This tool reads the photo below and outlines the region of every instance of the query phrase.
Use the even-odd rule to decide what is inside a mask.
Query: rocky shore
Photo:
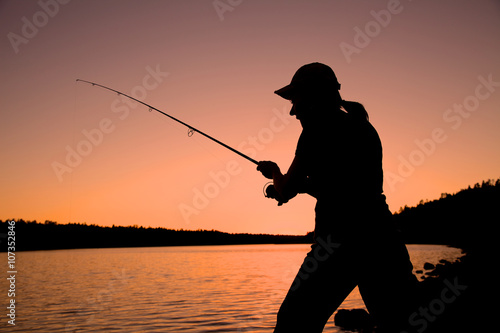
[[[444,263],[436,266],[424,281],[420,282],[422,293],[422,299],[412,322],[417,332],[441,333],[476,332],[492,332],[496,326],[493,322],[494,320],[493,309],[496,305],[495,288],[497,280],[493,271],[493,262],[487,258],[492,258],[493,249],[485,243],[467,247],[465,256],[453,263]]]
[[[492,262],[487,258],[492,258],[492,248],[483,244],[477,244],[473,246],[468,245],[465,256],[452,263],[444,261],[431,268],[430,264],[425,267],[430,270],[426,272],[424,281],[419,282],[419,304],[415,310],[408,319],[410,329],[400,333],[469,333],[492,332],[496,326],[494,322],[496,317],[492,310],[496,307],[496,276],[493,271]],[[367,333],[379,333],[373,326],[373,321],[365,310],[359,309],[352,310],[339,310],[335,318],[336,325],[346,330]]]

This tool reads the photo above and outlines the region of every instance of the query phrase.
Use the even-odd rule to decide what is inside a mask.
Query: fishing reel
[[[278,192],[275,188],[273,183],[272,181],[265,184],[263,190],[264,196],[267,198],[276,199],[274,200],[278,201],[278,206],[280,206],[289,201],[285,199],[278,193]]]

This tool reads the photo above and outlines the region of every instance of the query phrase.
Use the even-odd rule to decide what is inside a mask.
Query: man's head
[[[291,101],[293,105],[289,115],[295,115],[299,120],[303,121],[307,118],[318,118],[318,112],[324,112],[332,107],[339,108],[341,103],[341,98],[339,93],[340,85],[333,70],[329,66],[315,62],[303,66],[296,71],[290,83],[286,86],[274,92],[282,97]]]
[[[340,90],[340,85],[334,72],[330,67],[321,63],[316,62],[314,63],[307,64],[299,68],[294,75],[291,81],[287,86],[275,91],[275,93],[284,98],[289,100],[293,100],[296,97],[307,95],[330,94],[339,90]]]

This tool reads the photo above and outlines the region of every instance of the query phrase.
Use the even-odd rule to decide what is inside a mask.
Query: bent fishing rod
[[[97,86],[107,90],[111,91],[135,101],[149,108],[150,111],[153,110],[187,127],[189,131],[189,136],[196,132],[209,139],[213,141],[246,159],[252,162],[258,166],[258,162],[254,159],[229,146],[226,144],[203,132],[192,126],[164,112],[152,106],[133,97],[108,87],[92,82],[84,80],[78,79],[77,78],[76,82],[82,82],[90,84],[93,86]]]
[[[80,79],[76,79],[77,82],[82,82],[90,84],[93,86],[97,86],[107,90],[111,91],[135,101],[149,108],[150,111],[153,110],[187,127],[189,131],[188,134],[190,136],[195,132],[196,132],[222,146],[237,154],[255,164],[258,165],[259,163],[254,159],[231,147],[224,143],[188,124],[158,109],[152,106],[133,97],[116,90],[93,82]],[[269,182],[264,185],[264,196],[268,198],[275,199],[278,201],[278,205],[280,206],[289,200],[283,200],[275,189],[272,182]]]

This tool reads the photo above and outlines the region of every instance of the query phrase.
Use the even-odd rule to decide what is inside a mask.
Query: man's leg
[[[414,309],[417,303],[418,292],[417,289],[418,282],[416,278],[412,273],[412,265],[405,245],[394,240],[388,240],[371,246],[371,250],[366,259],[370,262],[365,266],[366,270],[361,275],[359,286],[360,293],[369,312],[373,316],[379,327],[384,328],[386,332],[400,332],[408,326],[408,319],[409,315]]]
[[[332,243],[319,241],[307,255],[279,311],[276,324],[275,333],[291,333],[296,332],[317,333],[322,332],[327,321],[333,313],[354,288],[357,284],[354,261],[347,246],[327,246]]]

